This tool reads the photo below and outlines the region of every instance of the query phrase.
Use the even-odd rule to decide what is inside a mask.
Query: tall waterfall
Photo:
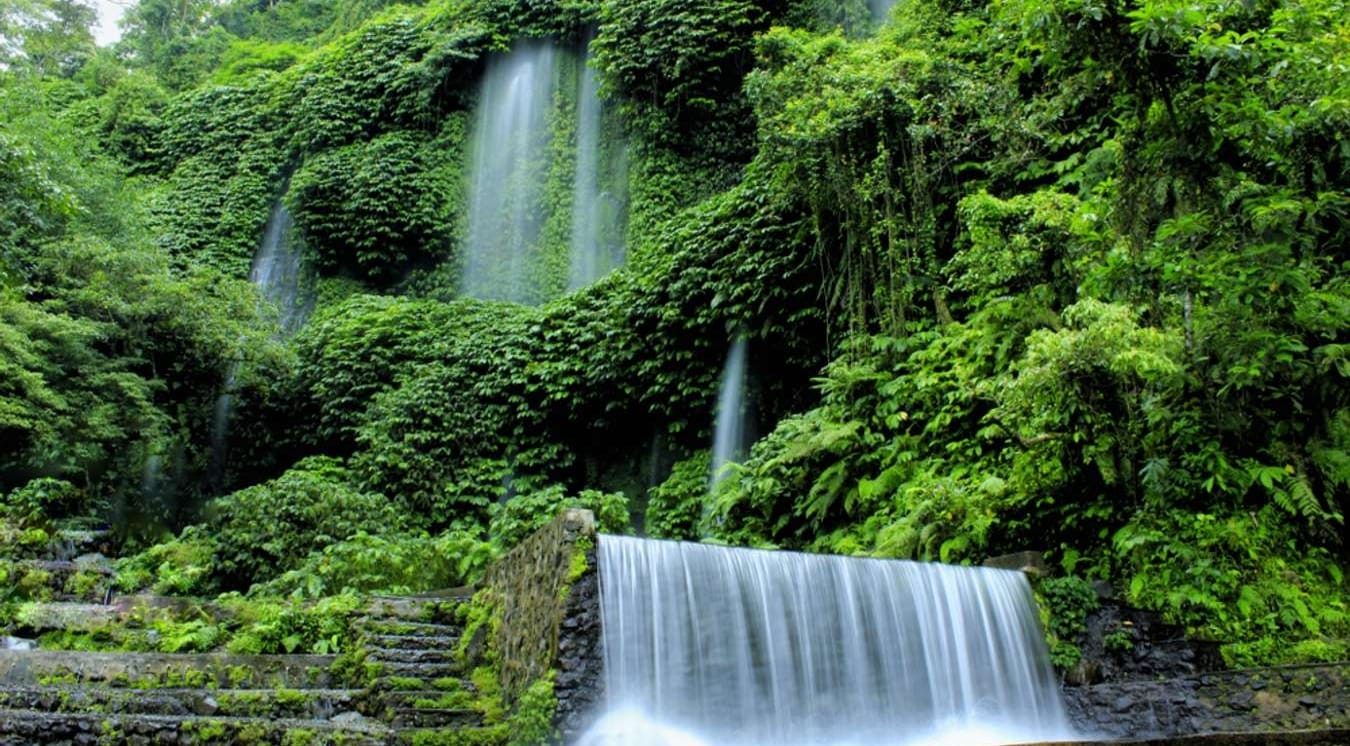
[[[460,293],[471,297],[536,304],[566,290],[580,288],[600,278],[623,261],[627,205],[627,152],[615,119],[602,105],[594,72],[588,65],[589,52],[578,54],[548,42],[531,41],[518,43],[508,54],[490,59],[481,87],[470,143],[469,195],[460,254]]]
[[[868,5],[874,19],[880,22],[886,20],[891,8],[897,0],[868,0]]]
[[[577,74],[576,99],[576,149],[572,201],[570,246],[571,264],[569,288],[574,290],[588,285],[624,263],[628,181],[627,147],[612,116],[607,117],[600,98],[597,78],[589,63],[589,40]]]
[[[491,59],[482,85],[476,121],[470,140],[471,162],[467,236],[462,249],[461,294],[484,299],[531,302],[537,301],[536,281],[538,242],[547,213],[544,201],[549,165],[551,134],[549,118],[557,85],[556,49],[551,43],[530,42],[518,44],[509,54]]]
[[[607,713],[580,742],[586,746],[695,746],[803,746],[949,743],[970,746],[1068,738],[1071,734],[1025,577],[1012,571],[720,547],[602,535],[598,545]]]
[[[313,289],[303,261],[302,246],[295,239],[293,217],[279,200],[272,211],[252,263],[249,277],[264,301],[276,308],[280,337],[290,337],[302,326],[312,311],[315,299]],[[234,360],[227,368],[223,389],[217,396],[213,413],[208,470],[208,483],[216,491],[223,486],[225,464],[227,456],[230,423],[238,380],[239,362]]]
[[[727,465],[742,458],[747,444],[747,403],[746,398],[748,343],[744,335],[738,335],[731,344],[721,377],[715,420],[714,436],[709,486],[710,490],[725,476],[724,470]]]
[[[592,68],[583,61],[578,78],[576,146],[571,228],[571,269],[569,286],[572,290],[583,287],[597,279],[611,269],[607,248],[601,241],[601,213],[604,197],[600,187],[600,162],[601,106],[598,94],[598,85]]]
[[[283,336],[289,336],[300,328],[313,310],[314,298],[303,262],[302,247],[294,238],[294,220],[282,203],[278,202],[274,208],[264,233],[264,237],[254,258],[250,273],[250,279],[265,300],[275,306],[279,312],[278,322]]]

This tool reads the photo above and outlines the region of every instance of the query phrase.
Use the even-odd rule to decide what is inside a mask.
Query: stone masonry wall
[[[568,509],[493,565],[483,583],[501,603],[496,645],[499,653],[502,690],[507,702],[513,702],[530,684],[551,670],[556,670],[555,691],[559,706],[556,721],[565,743],[578,734],[593,703],[601,696],[600,673],[601,668],[599,590],[596,568],[596,532],[594,515],[586,510]]]
[[[1213,672],[1156,681],[1135,681],[1065,688],[1065,697],[1070,716],[1081,731],[1100,736],[1122,737],[1183,736],[1199,733],[1341,729],[1350,727],[1350,663],[1280,667],[1242,671]]]

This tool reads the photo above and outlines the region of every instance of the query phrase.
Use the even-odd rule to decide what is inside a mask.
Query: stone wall
[[[1278,667],[1245,671],[1212,672],[1156,681],[1131,681],[1065,688],[1065,699],[1071,718],[1083,733],[1114,737],[1183,736],[1202,733],[1350,728],[1350,663]]]
[[[579,733],[590,707],[600,696],[600,672],[601,668],[599,586],[596,568],[596,527],[592,512],[568,508],[551,523],[521,543],[488,571],[483,583],[500,605],[500,623],[496,635],[503,697],[512,704],[531,683],[551,670],[557,671],[554,690],[559,704],[556,722],[566,743]]]

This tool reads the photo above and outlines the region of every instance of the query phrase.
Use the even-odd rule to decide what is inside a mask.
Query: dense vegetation
[[[1346,274],[1350,178],[1350,16],[1341,0],[1123,0],[903,0],[878,24],[862,3],[815,0],[440,0],[384,7],[378,0],[246,2],[139,0],[115,48],[94,48],[80,0],[27,0],[0,8],[0,478],[7,556],[30,556],[55,527],[112,522],[123,546],[122,585],[173,593],[346,598],[344,592],[422,589],[465,581],[564,503],[594,507],[608,529],[753,545],[960,562],[1030,546],[1045,549],[1065,574],[1114,582],[1127,599],[1223,642],[1231,664],[1346,658],[1345,506],[1350,495],[1350,277]],[[526,37],[577,44],[593,33],[594,66],[631,142],[627,265],[588,287],[530,307],[456,297],[471,113],[487,57]],[[288,206],[318,277],[316,314],[291,338],[247,280],[251,257],[277,202]],[[730,338],[748,336],[762,438],[709,496],[708,451],[718,374]],[[222,393],[235,403],[224,450],[214,416]],[[34,585],[7,573],[9,614]],[[276,636],[325,646],[331,634]]]

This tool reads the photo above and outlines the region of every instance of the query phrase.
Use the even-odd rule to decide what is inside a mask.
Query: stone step
[[[416,649],[439,650],[452,650],[456,648],[461,638],[457,635],[389,635],[375,634],[366,636],[367,646],[372,649],[396,649],[405,650]]]
[[[500,746],[506,743],[510,734],[506,726],[499,725],[466,728],[451,730],[427,729],[408,729],[398,731],[395,739],[390,743],[409,744],[416,746],[458,746],[470,744],[474,746]]]
[[[458,606],[469,599],[460,596],[430,597],[374,596],[367,606],[367,614],[372,617],[395,619],[418,622],[437,622],[446,623],[455,621],[455,612]]]
[[[184,716],[222,716],[309,719],[327,719],[344,712],[355,712],[364,693],[360,690],[338,689],[123,689],[100,686],[83,687],[59,686],[0,688],[0,709],[57,712],[92,712]]]
[[[336,656],[298,655],[162,654],[154,653],[96,653],[44,650],[0,650],[0,686],[17,687],[46,686],[54,684],[102,684],[117,687],[158,688],[186,687],[255,688],[285,687],[299,690],[330,687],[334,678],[329,671]]]
[[[366,701],[372,705],[371,712],[392,712],[410,709],[468,709],[476,696],[476,690],[466,681],[459,688],[451,690],[445,689],[387,690],[377,693]]]
[[[413,663],[380,661],[382,667],[379,677],[380,681],[394,677],[427,681],[444,678],[452,678],[457,677],[465,673],[463,666],[458,663]]]
[[[242,717],[193,717],[96,713],[52,713],[27,710],[0,710],[0,746],[15,746],[33,744],[97,744],[104,746],[127,744],[212,744],[219,745],[243,743],[302,743],[312,746],[327,744],[350,746],[373,746],[388,743],[391,733],[387,726],[355,714],[344,714],[328,720],[278,719]]]
[[[355,621],[355,626],[369,635],[412,637],[458,637],[464,629],[457,624],[449,624],[422,622],[416,622],[394,619],[363,617]]]
[[[368,649],[367,661],[390,663],[441,664],[451,664],[455,663],[454,649],[429,649],[372,647]]]
[[[459,729],[480,727],[483,723],[483,714],[476,710],[465,708],[398,708],[393,710],[393,715],[390,723],[393,728],[450,728]]]

